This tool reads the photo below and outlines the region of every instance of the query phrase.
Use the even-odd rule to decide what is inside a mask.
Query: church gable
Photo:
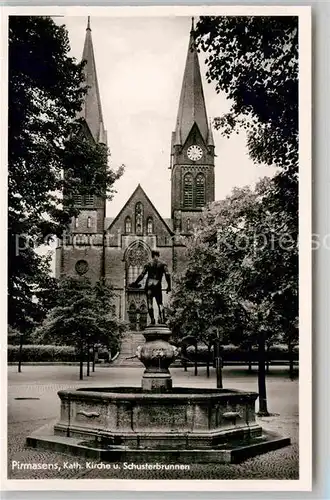
[[[187,137],[186,141],[183,146],[177,149],[174,155],[173,162],[173,167],[177,164],[194,165],[214,165],[214,154],[213,147],[208,146],[205,142],[201,134],[197,124],[194,124],[192,128]],[[193,146],[195,145],[201,148],[203,152],[202,158],[192,160],[187,154],[189,147]]]
[[[186,148],[193,144],[197,144],[203,147],[207,147],[206,146],[205,142],[196,123],[194,123],[191,130],[187,136],[187,138],[182,148]]]
[[[106,230],[109,233],[116,235],[134,235],[139,237],[155,235],[159,242],[170,238],[173,233],[169,226],[160,215],[140,185],[138,186],[122,209]]]

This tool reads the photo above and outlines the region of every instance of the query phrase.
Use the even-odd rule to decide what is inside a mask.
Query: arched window
[[[74,227],[77,228],[79,227],[79,219],[77,215],[74,219]]]
[[[92,217],[88,216],[87,221],[87,228],[91,228],[91,218]]]
[[[149,217],[147,220],[147,233],[148,235],[153,234],[154,230],[153,229],[153,221],[152,217]]]
[[[132,231],[132,224],[131,219],[128,215],[125,220],[125,232],[126,234],[130,234]]]
[[[187,173],[184,177],[184,207],[188,207],[188,208],[193,206],[193,178],[191,174]]]
[[[196,207],[202,208],[205,204],[205,178],[204,174],[200,173],[196,176],[195,192],[196,194]]]
[[[138,202],[135,207],[135,231],[137,235],[142,235],[143,233],[143,206],[141,202]]]
[[[136,244],[134,244],[128,249],[126,257],[126,268],[127,272],[126,277],[127,285],[135,281],[142,271],[144,266],[149,260],[149,253],[147,247],[139,242]],[[141,287],[145,285],[146,275],[140,283]]]

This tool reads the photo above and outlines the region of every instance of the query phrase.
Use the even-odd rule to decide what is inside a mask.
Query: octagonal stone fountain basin
[[[250,457],[289,445],[291,439],[265,432],[256,421],[255,412],[255,402],[258,395],[253,392],[244,392],[239,390],[177,387],[162,393],[146,392],[140,387],[104,387],[102,388],[81,388],[74,390],[63,390],[58,393],[61,400],[61,419],[55,424],[44,426],[27,437],[27,446],[41,448],[109,462],[127,462],[204,463],[238,463]]]
[[[112,388],[93,388],[61,391],[58,393],[61,400],[61,418],[54,428],[55,434],[73,437],[88,438],[94,437],[101,441],[136,449],[204,449],[227,443],[229,439],[253,438],[262,435],[262,428],[255,422],[255,407],[256,393],[239,391],[186,388],[179,387],[164,393],[149,393],[134,387],[117,387]]]
[[[156,461],[193,463],[226,462],[240,462],[248,457],[289,445],[291,440],[264,432],[255,417],[255,403],[258,393],[224,389],[173,387],[169,367],[179,351],[167,341],[172,333],[166,325],[151,325],[144,330],[145,343],[137,348],[137,356],[145,367],[141,382],[141,387],[118,387],[80,388],[73,390],[63,390],[58,393],[61,403],[60,420],[54,425],[49,425],[36,431],[27,437],[27,446],[38,447],[111,462],[128,461]]]

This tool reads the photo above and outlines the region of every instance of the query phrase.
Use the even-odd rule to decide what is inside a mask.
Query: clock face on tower
[[[188,158],[193,161],[196,161],[201,159],[203,155],[203,151],[201,147],[197,145],[193,145],[188,148],[187,153]]]

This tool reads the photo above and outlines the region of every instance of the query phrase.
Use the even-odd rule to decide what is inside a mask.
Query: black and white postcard
[[[7,336],[4,340],[3,381],[7,380],[2,408],[7,448],[3,450],[7,490],[238,490],[306,491],[311,488],[311,26],[310,7],[194,7],[29,7],[3,8],[3,159],[7,166],[8,218]]]

